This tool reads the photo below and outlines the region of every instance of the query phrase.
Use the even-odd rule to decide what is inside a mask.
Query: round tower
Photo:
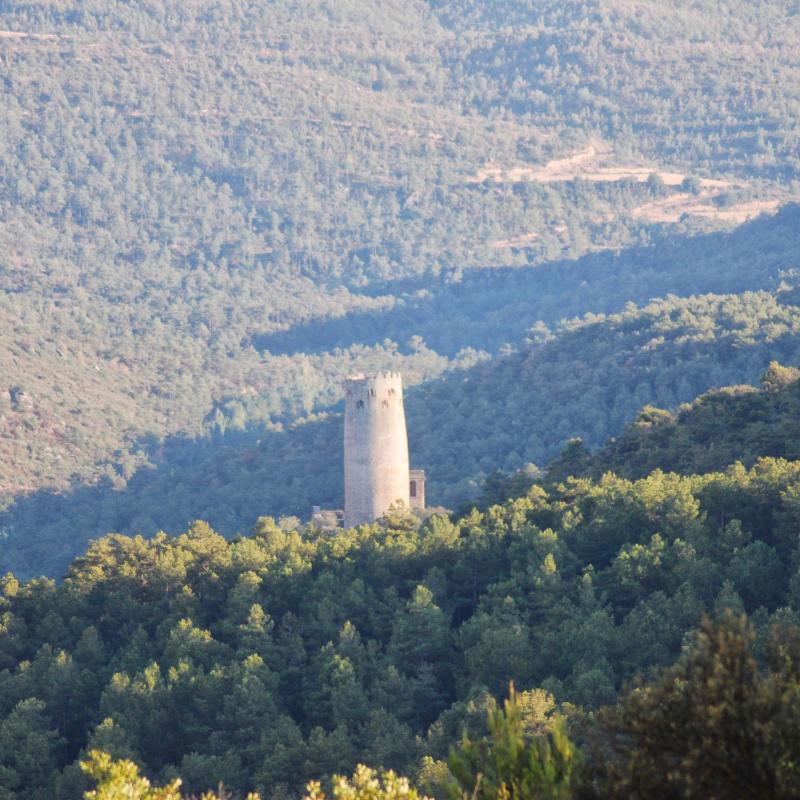
[[[385,514],[391,505],[399,501],[409,507],[409,464],[408,445],[402,393],[402,380],[399,372],[362,374],[350,376],[345,380],[344,474],[345,490],[344,525],[348,527],[371,522]]]

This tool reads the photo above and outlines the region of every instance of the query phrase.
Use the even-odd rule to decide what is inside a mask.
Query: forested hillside
[[[235,793],[257,788],[267,797],[297,797],[306,781],[352,770],[357,763],[401,770],[442,798],[443,759],[465,729],[475,738],[484,734],[487,713],[513,680],[520,692],[528,733],[543,732],[559,716],[579,724],[587,712],[615,701],[623,682],[640,673],[650,677],[677,658],[703,613],[748,612],[757,632],[755,653],[763,654],[772,624],[800,624],[797,527],[800,463],[764,458],[750,470],[739,466],[697,477],[656,472],[635,482],[607,474],[601,480],[573,479],[547,489],[535,485],[525,496],[454,520],[436,516],[420,528],[402,514],[356,530],[319,533],[261,518],[252,535],[229,541],[199,522],[178,538],[105,536],[73,563],[60,586],[42,578],[22,584],[9,575],[2,582],[3,634],[0,638],[0,743],[0,786],[8,798],[79,798],[87,782],[76,763],[92,748],[133,760],[159,782],[181,773],[189,793],[224,784]]]
[[[540,340],[508,355],[409,391],[406,403],[412,463],[428,470],[430,504],[454,507],[478,493],[486,476],[498,469],[512,471],[533,463],[542,467],[577,435],[593,448],[620,431],[647,403],[671,408],[714,386],[757,381],[773,359],[800,365],[800,311],[788,291],[773,295],[765,292],[723,296],[705,295],[685,300],[673,297],[610,316],[595,315],[563,323],[554,333],[539,328]],[[109,485],[78,490],[64,496],[43,494],[20,500],[3,515],[2,568],[25,574],[59,574],[90,538],[111,531],[152,534],[160,529],[177,532],[192,518],[206,519],[225,535],[248,531],[261,511],[275,509],[307,519],[313,504],[342,507],[342,420],[339,412],[313,416],[285,428],[219,435],[205,441],[177,440],[159,448],[161,464],[131,476],[123,493]]]
[[[709,392],[671,412],[650,406],[644,409],[619,437],[610,440],[580,471],[597,475],[608,469],[626,477],[641,477],[656,469],[685,473],[714,471],[737,460],[751,466],[759,457],[768,456],[800,460],[800,371],[773,363],[765,373],[760,388],[747,385],[728,387]],[[558,464],[558,469],[570,471],[570,466]]]
[[[441,278],[477,268],[535,265],[651,240],[665,224],[682,233],[735,224],[798,195],[797,72],[797,10],[791,2],[717,3],[631,6],[612,0],[572,3],[287,2],[129,3],[38,0],[0,5],[0,278],[0,491],[6,503],[21,493],[128,478],[149,458],[142,437],[203,436],[215,411],[237,401],[258,406],[257,419],[283,420],[335,401],[339,374],[366,366],[401,367],[416,380],[439,375],[465,343],[453,338],[440,355],[406,344],[410,337],[449,327],[446,314],[414,321],[392,345],[372,336],[347,343],[347,352],[307,359],[305,347],[282,357],[251,347],[300,325],[373,309],[401,313]],[[496,320],[485,337],[472,335],[469,347],[492,351],[521,332]],[[551,268],[552,310],[581,285]],[[617,288],[621,301],[649,299],[631,276]],[[522,315],[528,324],[558,321],[530,305]],[[594,307],[592,294],[562,315],[615,309]],[[403,277],[416,282],[409,294],[396,282]],[[315,354],[334,345],[315,339]]]
[[[800,459],[800,369],[772,361],[762,376],[758,386],[745,384],[715,388],[671,410],[646,405],[622,431],[592,453],[580,437],[571,438],[558,455],[541,470],[519,469],[512,471],[497,470],[487,478],[476,501],[478,507],[483,508],[506,499],[525,495],[536,480],[551,486],[573,477],[600,479],[608,472],[634,481],[658,470],[686,475],[719,471],[731,464],[737,463],[749,468],[762,458],[769,457],[795,461]]]
[[[403,371],[407,386],[454,366],[471,369],[406,393],[412,460],[429,471],[431,503],[454,507],[478,492],[486,475],[497,469],[514,470],[530,462],[542,466],[576,435],[595,448],[617,433],[647,402],[671,409],[712,387],[757,381],[772,358],[787,364],[799,363],[794,265],[800,264],[800,207],[791,205],[776,215],[744,225],[732,232],[683,238],[668,236],[649,247],[595,255],[525,271],[473,272],[457,284],[442,278],[427,291],[404,285],[405,299],[385,312],[347,317],[341,324],[320,321],[259,343],[276,351],[269,358],[281,367],[261,378],[276,381],[269,393],[225,399],[207,415],[202,437],[139,438],[133,455],[119,454],[105,481],[62,494],[44,491],[16,498],[0,516],[0,567],[22,574],[59,574],[90,538],[110,531],[151,534],[160,529],[176,533],[198,516],[226,535],[249,531],[259,514],[308,516],[313,504],[341,506],[342,435],[335,405],[341,371],[381,367],[384,347],[394,352],[392,363]],[[308,380],[327,404],[322,414],[273,418],[269,397],[291,396],[299,414],[314,404],[298,387]],[[20,449],[36,426],[35,411],[19,403],[5,415],[20,426]],[[486,340],[491,349],[515,341],[516,351],[481,365],[477,347]],[[709,291],[715,287],[741,295],[687,299],[673,297],[647,305],[651,296]],[[386,338],[403,341],[419,332],[425,337],[402,348],[380,344]],[[620,286],[644,306],[610,314],[626,304]],[[564,316],[600,307],[605,313],[564,321]],[[329,340],[336,349],[313,352],[314,344]],[[745,293],[766,285],[772,293]],[[280,384],[280,374],[295,376]]]

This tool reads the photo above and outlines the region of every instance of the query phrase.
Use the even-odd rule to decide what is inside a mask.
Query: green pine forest
[[[423,524],[401,510],[372,525],[329,533],[262,516],[250,535],[228,540],[200,521],[176,537],[103,536],[71,563],[64,580],[3,578],[0,653],[0,783],[8,797],[79,797],[92,785],[79,765],[93,750],[131,761],[158,783],[180,778],[190,794],[223,785],[236,795],[258,790],[263,797],[300,797],[307,782],[353,772],[358,764],[400,771],[433,797],[447,797],[460,773],[468,783],[486,765],[485,738],[495,736],[499,703],[513,681],[521,741],[541,742],[540,736],[572,737],[583,758],[562,797],[601,786],[603,797],[638,797],[663,776],[649,734],[671,713],[688,748],[682,713],[697,727],[698,742],[716,723],[708,685],[697,684],[709,712],[684,707],[686,682],[699,670],[723,669],[719,703],[736,701],[732,723],[774,713],[759,681],[797,693],[800,667],[800,583],[798,542],[800,462],[772,454],[779,434],[797,443],[800,372],[773,362],[765,372],[762,388],[731,388],[706,395],[673,414],[648,407],[624,433],[593,456],[575,441],[535,483],[516,475],[512,498],[455,517],[433,516]],[[791,797],[798,778],[780,774],[777,752],[798,756],[771,728],[757,740],[766,780],[776,781],[776,797]],[[688,751],[675,797],[735,796],[694,794],[679,783],[702,775]],[[708,473],[710,441],[740,460]],[[653,708],[627,693],[633,680],[650,681]],[[559,477],[570,458],[577,472],[603,472],[599,477]],[[452,754],[465,732],[478,750]],[[665,471],[680,457],[680,472]]]

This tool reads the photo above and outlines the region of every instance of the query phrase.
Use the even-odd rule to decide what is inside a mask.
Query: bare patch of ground
[[[711,201],[714,195],[708,191],[697,195],[682,193],[640,206],[632,211],[632,217],[655,223],[675,223],[685,214],[725,222],[739,224],[765,213],[774,213],[782,203],[778,199],[747,201],[720,208]]]
[[[544,183],[566,182],[579,179],[591,182],[612,182],[630,180],[642,183],[655,176],[667,187],[680,187],[689,175],[647,164],[621,163],[610,146],[599,140],[593,140],[586,147],[566,157],[552,160],[543,165],[519,165],[504,167],[496,163],[489,163],[467,179],[467,183],[518,183],[522,181]],[[667,197],[649,202],[627,212],[634,218],[651,223],[676,223],[685,215],[731,224],[739,224],[764,213],[774,213],[785,199],[774,198],[744,201],[727,205],[714,201],[727,191],[742,187],[725,180],[708,178],[695,178],[695,192],[675,192]],[[495,241],[491,245],[497,249],[523,248],[532,244],[540,235],[532,232]]]
[[[536,232],[531,232],[507,239],[494,241],[491,246],[497,249],[525,248],[540,238],[540,234]]]
[[[544,183],[564,182],[579,179],[595,182],[614,182],[626,179],[644,183],[652,175],[658,176],[667,186],[679,186],[687,176],[683,173],[664,170],[654,165],[632,164],[621,164],[615,159],[613,149],[605,143],[595,139],[580,151],[566,157],[552,160],[543,166],[529,165],[519,165],[506,168],[494,163],[488,163],[474,175],[466,179],[468,183],[481,183],[488,180],[500,183],[514,183],[525,181]],[[723,189],[731,186],[727,181],[703,178],[698,180],[701,186],[708,189]]]
[[[56,40],[61,37],[55,34],[41,34],[17,31],[0,30],[0,39],[23,39],[46,40]]]

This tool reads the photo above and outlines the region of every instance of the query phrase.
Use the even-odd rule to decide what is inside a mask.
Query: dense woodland
[[[800,679],[800,439],[800,154],[800,6],[796,0],[661,2],[525,0],[210,0],[206,1],[0,0],[0,575],[0,796],[9,800],[95,799],[171,800],[223,786],[236,797],[379,800],[651,798],[795,797]],[[413,464],[428,471],[431,503],[456,509],[421,521],[398,508],[371,526],[324,532],[303,523],[312,504],[341,505],[340,379],[347,372],[388,367],[404,371]]]
[[[752,658],[769,660],[772,625],[800,625],[799,462],[763,456],[749,468],[739,463],[701,475],[655,471],[634,481],[607,471],[601,478],[571,478],[533,483],[522,495],[454,519],[436,515],[423,525],[400,511],[361,529],[324,532],[263,517],[250,535],[227,540],[199,521],[178,538],[105,536],[72,563],[64,581],[3,579],[3,633],[0,639],[0,741],[15,744],[1,749],[0,783],[8,797],[78,797],[90,784],[78,764],[93,749],[132,760],[155,780],[165,782],[180,774],[188,792],[214,788],[220,780],[234,792],[258,790],[266,797],[299,796],[307,781],[353,771],[357,763],[400,770],[437,798],[447,794],[449,750],[465,730],[476,740],[486,734],[487,716],[514,681],[529,734],[564,719],[583,748],[591,745],[594,709],[614,704],[624,684],[639,675],[652,680],[679,657],[702,616],[748,613],[755,633]],[[771,365],[744,427],[736,412],[707,424],[727,448],[758,455],[758,425],[769,432],[792,423],[800,385],[793,370]],[[624,760],[602,780],[625,781]],[[703,397],[681,415],[690,418],[709,401]],[[649,441],[642,437],[635,459],[640,464]],[[688,421],[698,440],[702,421]]]
[[[635,800],[665,796],[695,800],[749,796],[788,800],[798,793],[797,756],[798,695],[800,691],[800,627],[785,622],[772,627],[766,639],[759,644],[746,617],[726,609],[715,622],[705,616],[697,633],[691,636],[676,664],[649,682],[638,681],[625,691],[617,704],[582,717],[554,712],[543,691],[517,693],[512,685],[502,707],[489,707],[484,736],[467,732],[425,782],[437,798],[493,800],[503,797],[567,800]],[[85,795],[88,800],[181,800],[181,778],[174,778],[167,785],[154,787],[132,759],[114,759],[104,751],[92,750],[79,766],[98,786]],[[334,800],[431,800],[392,770],[381,772],[361,764],[351,778],[337,774],[330,782]],[[325,800],[328,781],[310,781],[303,800]],[[231,797],[221,785],[217,792],[204,792],[201,800],[220,800]],[[568,728],[581,729],[582,747],[572,741]],[[258,794],[248,793],[248,800],[261,800]]]
[[[563,316],[613,312],[655,296],[774,288],[731,266],[731,282],[714,286],[684,262],[653,264],[659,280],[635,274],[635,256],[620,264],[602,252],[649,243],[723,227],[798,195],[798,81],[796,8],[792,2],[637,5],[601,0],[580,3],[294,2],[127,3],[36,0],[0,4],[0,279],[0,503],[41,490],[65,491],[108,481],[118,488],[155,459],[150,445],[172,436],[210,440],[219,429],[282,424],[337,401],[339,376],[354,368],[401,367],[412,384],[464,366],[519,340],[537,321],[553,328]],[[610,282],[601,287],[590,280],[597,267]],[[360,321],[342,337],[335,323]],[[269,500],[269,512],[288,511]]]

